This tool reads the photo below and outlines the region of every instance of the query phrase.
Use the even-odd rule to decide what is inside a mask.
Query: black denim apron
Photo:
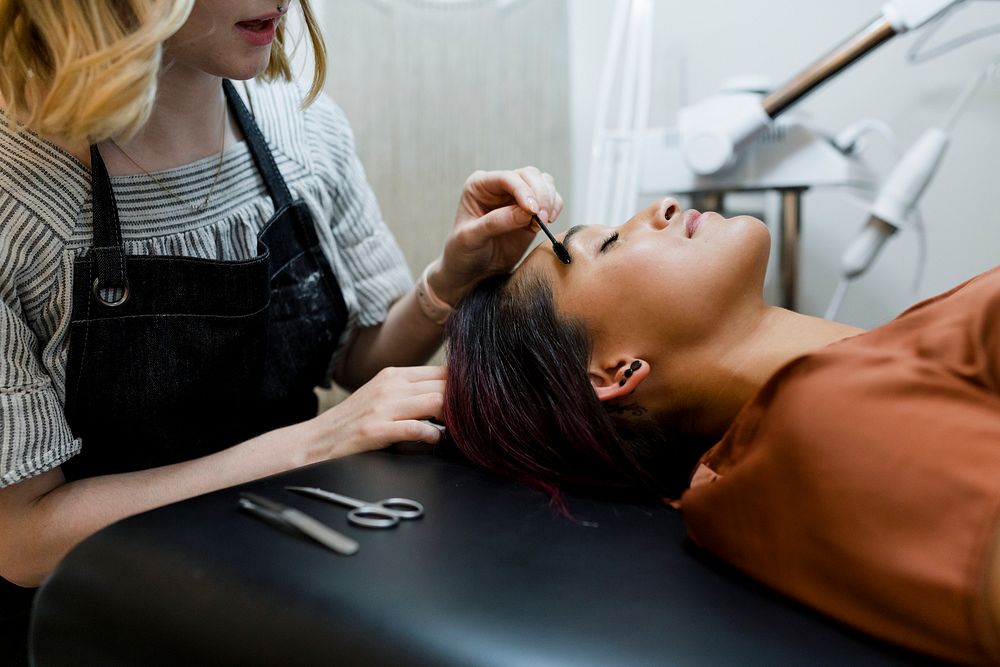
[[[159,256],[125,256],[110,181],[96,146],[92,150],[94,249],[75,263],[73,301],[67,369],[66,416],[74,435],[82,439],[82,452],[62,466],[68,480],[162,466],[212,453],[271,429],[314,417],[318,405],[313,389],[323,378],[347,318],[343,297],[319,245],[311,216],[303,201],[293,201],[259,129],[230,82],[224,82],[225,93],[274,204],[275,213],[258,235],[258,256],[242,262]]]
[[[348,316],[340,287],[322,252],[311,215],[302,200],[293,200],[258,127],[229,80],[222,82],[226,96],[276,210],[258,235],[257,257],[243,261],[222,261],[173,256],[126,256],[110,179],[97,147],[91,147],[93,200],[94,247],[74,264],[65,412],[73,434],[82,440],[82,451],[61,466],[68,480],[157,467],[207,455],[264,432],[315,416],[317,403],[313,388],[323,380]],[[0,600],[14,601],[23,596],[0,590]]]

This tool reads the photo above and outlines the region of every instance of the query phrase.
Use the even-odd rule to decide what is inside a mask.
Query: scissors
[[[286,490],[321,499],[352,508],[348,513],[348,521],[354,525],[373,528],[390,528],[396,526],[401,519],[415,519],[424,515],[424,509],[422,504],[412,499],[395,497],[373,502],[367,502],[314,487],[285,486]]]

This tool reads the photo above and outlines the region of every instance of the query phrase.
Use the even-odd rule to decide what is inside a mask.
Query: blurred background
[[[415,275],[436,256],[450,227],[462,182],[471,171],[533,164],[554,175],[567,204],[557,230],[585,220],[599,92],[617,0],[340,0],[314,3],[322,18],[331,66],[326,91],[344,108],[354,127],[358,149],[387,221],[399,238]],[[779,85],[880,14],[880,0],[842,0],[838,3],[765,0],[652,0],[650,64],[649,126],[675,126],[677,109],[718,91],[727,81],[746,76]],[[926,226],[926,256],[918,289],[913,289],[920,252],[919,234],[908,228],[893,236],[870,270],[851,285],[836,319],[866,328],[885,322],[919,299],[938,293],[1000,262],[1000,220],[993,197],[1000,187],[1000,77],[993,77],[974,94],[951,133],[951,143],[919,206]],[[1000,34],[975,41],[920,65],[906,62],[919,31],[894,38],[793,107],[796,114],[834,133],[865,117],[882,120],[895,136],[895,146],[883,136],[868,136],[864,157],[877,177],[884,177],[897,158],[926,128],[941,123],[969,79],[1000,55]],[[803,194],[797,310],[822,316],[839,281],[841,254],[869,217],[863,199],[873,195],[835,188],[813,188]],[[1000,1],[970,0],[943,23],[927,47],[1000,23]],[[754,211],[774,226],[774,194],[727,196],[727,209]],[[641,192],[632,210],[668,193]]]

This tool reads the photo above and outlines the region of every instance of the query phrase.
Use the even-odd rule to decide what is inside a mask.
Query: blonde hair
[[[132,137],[147,121],[154,106],[164,42],[180,29],[190,14],[196,0],[0,0],[0,89],[11,124],[18,123],[41,135],[58,137],[71,144],[93,143],[112,137]],[[311,103],[322,90],[326,71],[326,50],[308,0],[298,0],[315,56],[314,80],[302,105]],[[269,60],[261,79],[292,78],[284,19],[278,25]]]

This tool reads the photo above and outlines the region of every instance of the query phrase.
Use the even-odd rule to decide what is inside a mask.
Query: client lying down
[[[874,635],[953,661],[980,664],[1000,662],[1000,269],[991,270],[942,295],[918,304],[890,323],[868,332],[766,305],[761,293],[770,244],[767,227],[757,219],[682,211],[671,198],[638,213],[622,227],[573,227],[562,238],[573,263],[560,263],[550,245],[539,246],[514,273],[488,279],[462,301],[450,321],[445,417],[452,442],[473,462],[558,494],[558,488],[628,490],[677,500],[692,539],[766,584]]]

